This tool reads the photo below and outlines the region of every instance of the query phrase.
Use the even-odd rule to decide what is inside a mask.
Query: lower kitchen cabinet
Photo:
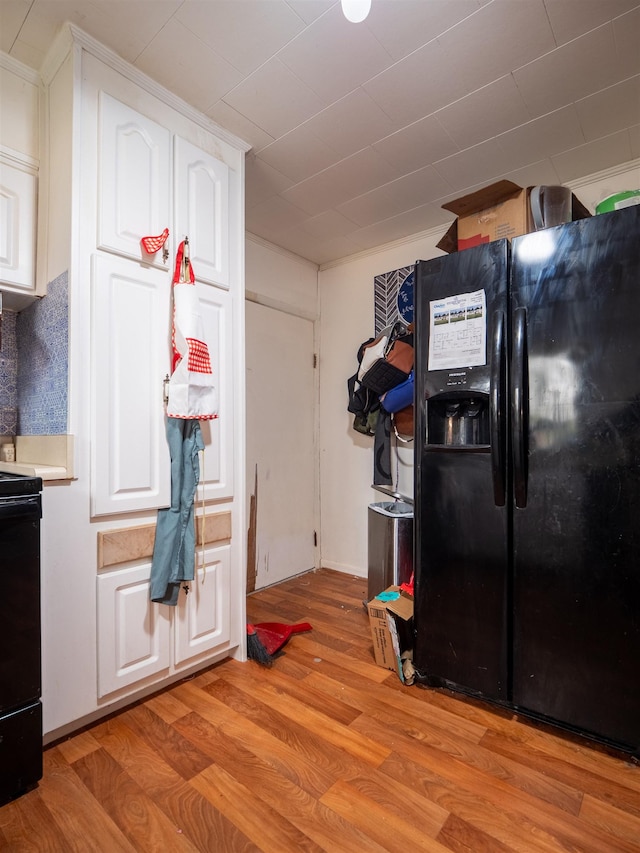
[[[100,698],[113,692],[161,673],[166,674],[170,667],[170,652],[171,618],[167,607],[152,603],[149,599],[149,585],[151,566],[150,562],[141,565],[123,568],[99,575],[97,593],[98,649],[98,694]]]
[[[230,640],[230,544],[206,548],[197,555],[198,564],[194,581],[189,584],[189,594],[181,592],[177,608],[154,603],[149,600],[151,561],[104,572],[97,578],[98,699],[117,692],[126,695],[168,677],[193,664],[203,661],[225,650]]]
[[[176,665],[187,664],[196,656],[214,652],[228,643],[230,636],[230,545],[205,549],[202,565],[197,565],[195,579],[189,586],[190,590],[186,595],[181,594],[174,616],[174,661]],[[201,555],[197,553],[197,562]]]

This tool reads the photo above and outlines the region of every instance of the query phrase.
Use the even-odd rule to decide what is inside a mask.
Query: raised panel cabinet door
[[[100,248],[166,268],[172,260],[163,261],[161,251],[149,256],[143,249],[140,240],[146,236],[155,236],[171,225],[171,132],[101,90],[99,98],[100,139],[98,169],[98,233],[97,244]]]
[[[150,601],[149,596],[150,562],[139,566],[124,568],[99,575],[97,579],[97,622],[98,696],[102,697],[168,670],[170,666],[170,647],[171,621],[168,608]]]
[[[36,175],[0,160],[0,282],[19,292],[29,293],[35,290],[35,245],[36,223]]]
[[[175,156],[174,161],[175,233],[177,243],[188,236],[190,248],[190,257],[197,280],[229,288],[229,170],[226,164],[176,135],[174,145]]]
[[[234,406],[232,376],[232,300],[229,291],[197,283],[200,309],[218,397],[218,415],[216,419],[200,422],[205,448],[201,458],[200,483],[198,497],[208,499],[219,499],[233,496]]]
[[[170,303],[170,277],[168,273],[134,264],[123,259],[107,255],[94,255],[92,259],[92,394],[91,491],[93,516],[165,507],[170,504],[170,456],[166,438],[163,396],[163,380],[169,369]]]
[[[230,637],[230,545],[224,545],[203,550],[204,554],[199,551],[196,555],[196,566],[195,579],[190,584],[190,592],[185,596],[181,595],[174,622],[175,664],[179,665],[199,655],[212,653],[228,644]]]

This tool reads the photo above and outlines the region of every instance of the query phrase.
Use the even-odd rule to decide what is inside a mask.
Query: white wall
[[[35,72],[3,53],[0,53],[0,102],[2,106],[3,120],[0,121],[0,146],[5,152],[22,155],[25,159],[35,161],[36,166],[39,156],[39,77]]]
[[[363,576],[367,574],[367,505],[376,500],[383,500],[384,496],[372,490],[373,474],[373,438],[360,435],[352,429],[353,416],[347,412],[347,378],[354,373],[357,366],[356,354],[360,344],[374,333],[373,281],[375,276],[413,263],[418,259],[428,259],[442,254],[435,246],[445,229],[399,243],[320,270],[319,277],[320,320],[320,485],[321,507],[321,562],[323,566]],[[578,198],[592,210],[600,200],[620,190],[640,188],[640,160],[570,184]],[[412,494],[412,452],[403,449],[397,488],[403,493]],[[394,482],[396,462],[392,459]]]
[[[347,379],[357,369],[357,352],[359,345],[373,334],[374,324],[373,282],[374,276],[442,254],[435,246],[445,229],[422,236],[418,239],[387,247],[321,271],[319,277],[320,315],[320,483],[321,505],[321,561],[323,566],[363,576],[367,575],[367,506],[373,501],[384,500],[384,496],[373,490],[373,438],[361,435],[352,429],[353,416],[347,412]],[[403,448],[397,487],[404,494],[412,495],[412,451]],[[392,477],[396,485],[396,459],[392,448]]]
[[[247,234],[245,244],[245,282],[247,299],[313,320],[317,319],[318,307],[317,294],[318,266],[314,264],[251,235]]]

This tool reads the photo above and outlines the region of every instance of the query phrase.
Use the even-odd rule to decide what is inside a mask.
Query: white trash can
[[[373,503],[368,506],[368,597],[369,601],[391,585],[399,585],[409,582],[413,571],[413,529],[414,519],[413,506],[405,501],[396,500]]]

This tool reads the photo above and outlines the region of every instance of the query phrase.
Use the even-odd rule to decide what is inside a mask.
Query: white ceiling
[[[246,166],[246,230],[315,262],[324,263],[451,222],[451,215],[440,208],[442,203],[505,176],[523,185],[563,183],[640,157],[640,0],[375,0],[364,24],[347,23],[336,0],[0,0],[0,49],[37,70],[61,22],[69,20],[252,146]]]

